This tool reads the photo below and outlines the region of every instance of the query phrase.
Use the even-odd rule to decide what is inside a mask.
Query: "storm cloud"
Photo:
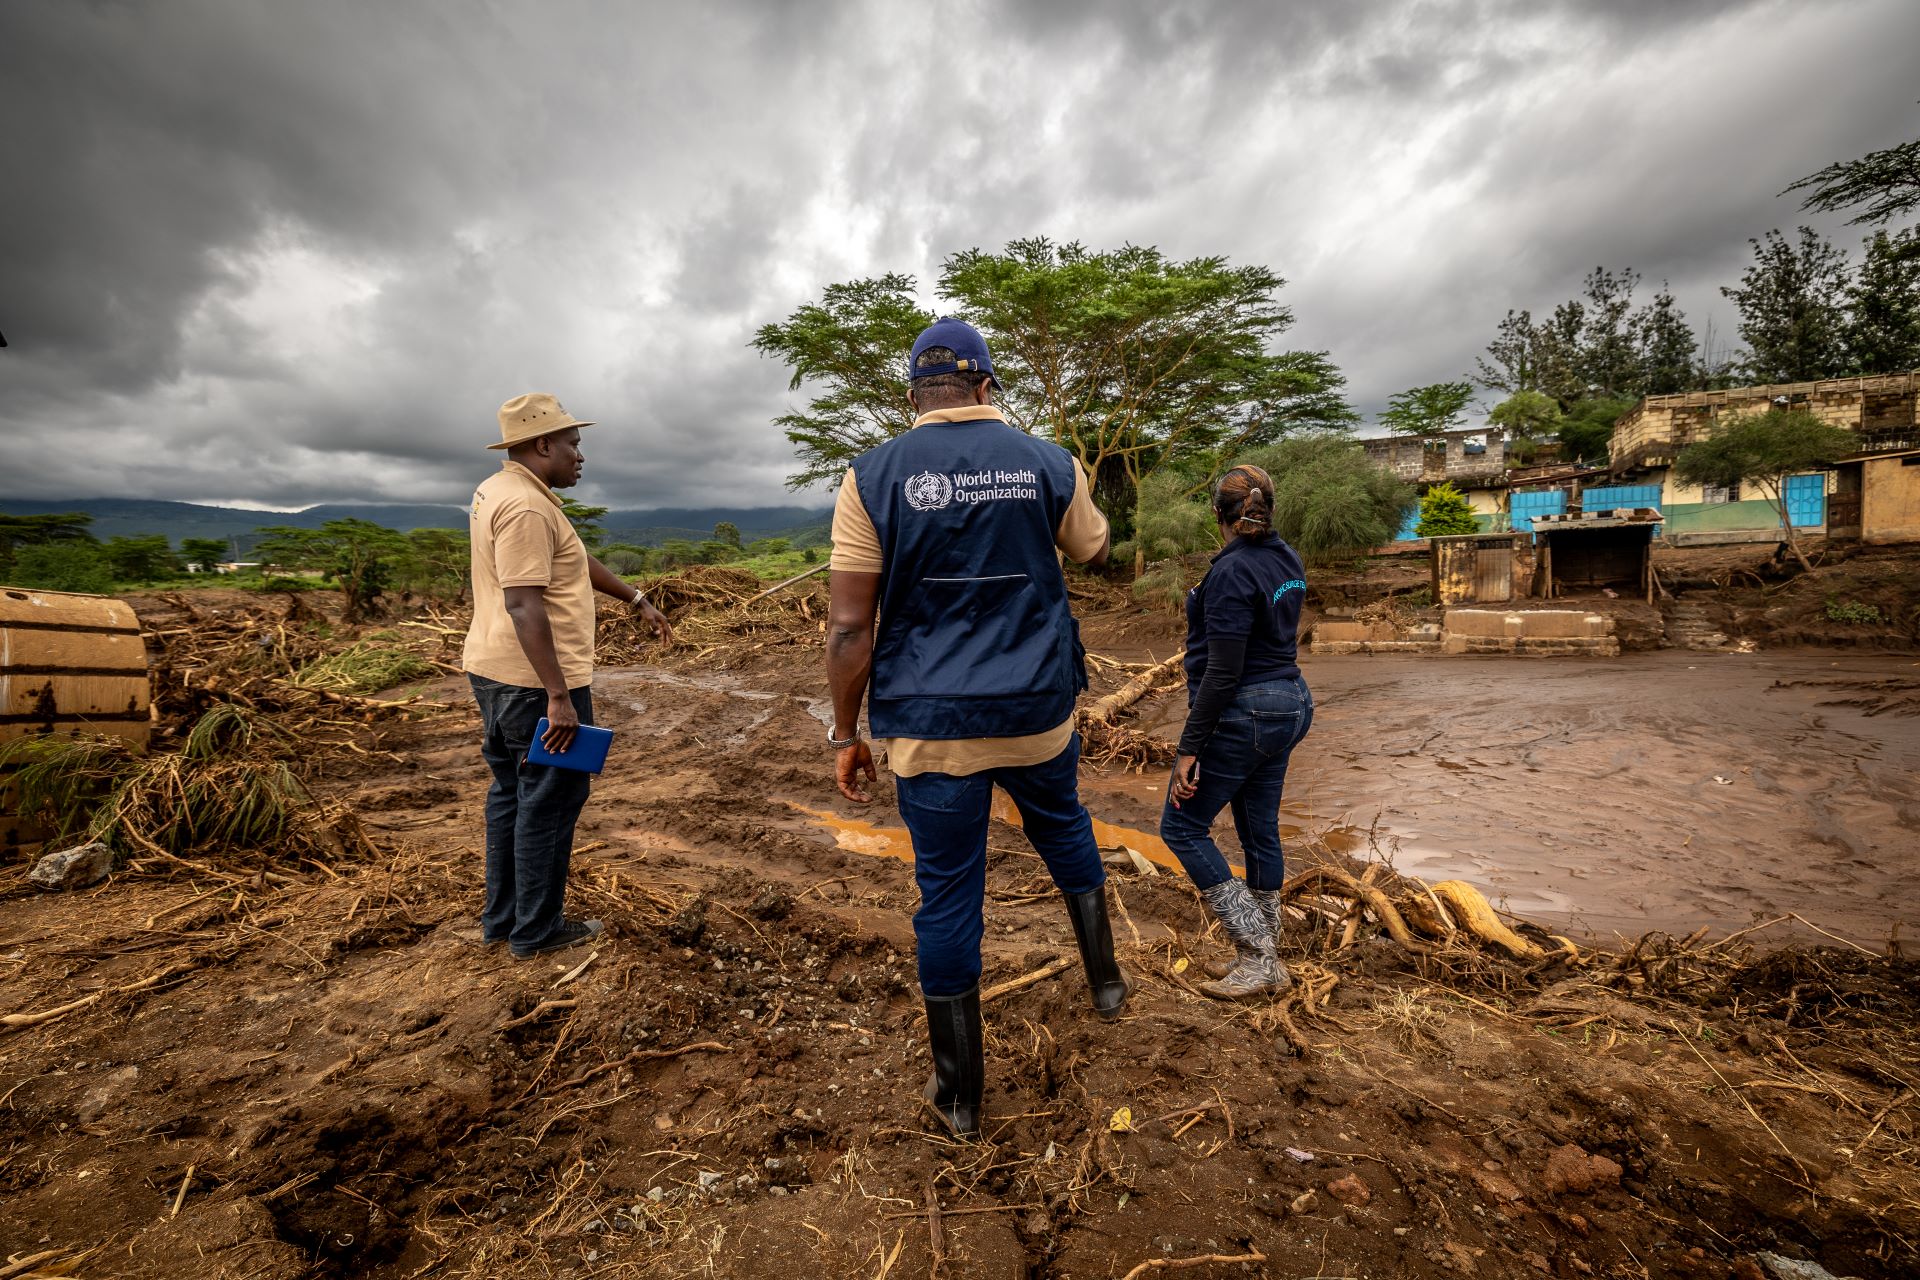
[[[1733,320],[1716,287],[1737,280],[1750,236],[1808,219],[1777,192],[1802,173],[1915,135],[1920,10],[1905,0],[1825,3],[1219,3],[712,5],[16,0],[0,8],[0,158],[9,183],[0,226],[0,497],[141,496],[293,506],[324,500],[461,501],[488,465],[494,406],[523,389],[551,390],[595,428],[583,497],[622,506],[781,504],[792,457],[771,419],[794,402],[784,369],[747,348],[752,332],[838,280],[902,270],[929,284],[948,253],[1034,234],[1266,264],[1289,279],[1290,346],[1329,350],[1367,413],[1404,387],[1465,374],[1508,306],[1551,307],[1593,266],[1634,267],[1727,341]],[[1851,249],[1854,231],[1813,219]]]

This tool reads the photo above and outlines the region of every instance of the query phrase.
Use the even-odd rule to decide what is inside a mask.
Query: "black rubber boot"
[[[1081,893],[1063,893],[1081,955],[1095,1012],[1102,1019],[1111,1020],[1118,1017],[1131,990],[1129,982],[1117,962],[1104,890],[1099,888]]]
[[[983,1038],[978,985],[970,991],[957,997],[924,997],[933,1070],[923,1095],[940,1120],[958,1138],[975,1138],[980,1132],[984,1075]]]

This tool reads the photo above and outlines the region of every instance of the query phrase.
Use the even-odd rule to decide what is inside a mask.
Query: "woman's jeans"
[[[483,938],[489,942],[505,939],[517,947],[534,947],[550,938],[561,926],[564,893],[576,822],[590,791],[591,775],[580,771],[526,762],[537,722],[546,715],[547,696],[543,689],[506,684],[470,674],[469,678],[482,718],[482,754],[494,778],[486,798],[485,896],[481,924]],[[570,690],[570,698],[582,725],[594,724],[590,687]]]
[[[1303,679],[1296,677],[1241,687],[1203,748],[1198,763],[1198,791],[1176,806],[1169,791],[1159,831],[1198,888],[1205,890],[1230,878],[1231,870],[1209,831],[1221,808],[1231,806],[1236,829],[1246,860],[1246,881],[1252,889],[1278,889],[1284,880],[1283,854],[1278,831],[1278,815],[1290,752],[1306,735],[1312,723],[1313,699]]]

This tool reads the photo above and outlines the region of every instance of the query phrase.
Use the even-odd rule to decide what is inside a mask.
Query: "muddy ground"
[[[1917,966],[1867,954],[1913,901],[1913,720],[1821,705],[1821,690],[1770,686],[1836,658],[1656,654],[1612,663],[1337,659],[1309,668],[1324,710],[1298,766],[1293,850],[1300,860],[1369,855],[1361,828],[1420,875],[1454,874],[1595,931],[1742,925],[1786,907],[1866,944],[1764,954],[1708,938],[1528,966],[1471,953],[1422,957],[1368,936],[1341,951],[1303,925],[1285,948],[1312,1000],[1295,1007],[1296,1046],[1269,1009],[1224,1007],[1194,993],[1188,978],[1223,950],[1179,876],[1115,870],[1116,931],[1138,989],[1121,1023],[1094,1021],[1071,964],[989,1002],[988,1141],[960,1145],[933,1132],[916,1100],[926,1070],[911,957],[913,891],[886,785],[869,811],[841,802],[828,785],[817,646],[741,647],[721,660],[604,671],[596,683],[597,716],[621,735],[582,824],[571,905],[609,922],[600,946],[522,964],[464,939],[479,898],[481,764],[458,678],[425,687],[444,713],[365,725],[358,754],[326,757],[323,787],[359,804],[385,855],[374,863],[119,877],[76,896],[35,894],[18,866],[0,873],[0,1013],[82,1007],[0,1036],[0,1255],[3,1274],[153,1277],[887,1276],[1122,1277],[1144,1264],[1221,1256],[1182,1275],[1334,1276],[1754,1276],[1764,1255],[1817,1260],[1837,1275],[1911,1277],[1920,1266]],[[1016,829],[997,827],[989,876],[988,984],[1044,973],[1074,952],[1068,925]],[[1152,780],[1088,774],[1086,789],[1115,843],[1150,844]],[[1086,612],[1089,647],[1130,657],[1172,643],[1170,624],[1111,601]],[[1904,900],[1874,915],[1875,892]]]

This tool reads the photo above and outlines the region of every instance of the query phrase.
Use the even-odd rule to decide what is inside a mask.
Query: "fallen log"
[[[1177,653],[1134,677],[1115,691],[1094,701],[1080,712],[1080,721],[1082,725],[1092,722],[1111,724],[1117,715],[1141,698],[1182,663],[1183,654]]]

